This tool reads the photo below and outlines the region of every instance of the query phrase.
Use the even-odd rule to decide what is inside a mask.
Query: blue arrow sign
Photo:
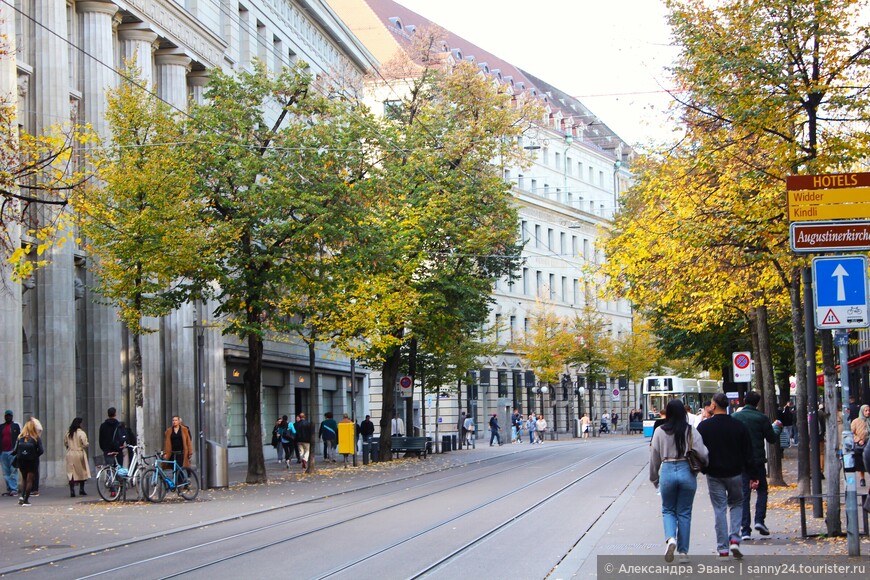
[[[815,257],[812,263],[815,300],[816,328],[842,329],[868,326],[867,273],[867,257],[862,255]]]

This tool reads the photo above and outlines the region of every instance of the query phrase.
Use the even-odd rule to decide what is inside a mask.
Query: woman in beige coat
[[[87,496],[84,487],[85,483],[91,476],[87,452],[89,444],[86,433],[81,427],[83,419],[77,416],[72,422],[64,442],[67,451],[66,456],[66,468],[70,491],[70,497],[75,497],[74,483],[79,482],[79,496]]]

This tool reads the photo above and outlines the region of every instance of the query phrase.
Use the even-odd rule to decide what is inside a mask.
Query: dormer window
[[[414,25],[407,25],[405,28],[405,30],[409,33],[413,33],[415,32],[417,27]]]
[[[462,52],[458,49],[454,49],[453,48],[452,53],[454,57],[457,61],[461,61],[463,59]]]
[[[392,17],[388,19],[397,29],[402,30],[403,28],[402,22],[401,22],[400,18],[396,17]]]

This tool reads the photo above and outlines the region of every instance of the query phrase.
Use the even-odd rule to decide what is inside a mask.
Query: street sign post
[[[732,352],[732,358],[733,380],[736,383],[751,382],[751,352]]]
[[[867,284],[867,257],[862,255],[852,255],[848,256],[818,257],[813,259],[812,263],[816,329],[846,329],[870,326],[868,315]]]

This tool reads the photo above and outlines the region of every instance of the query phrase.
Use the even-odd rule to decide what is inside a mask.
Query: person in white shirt
[[[398,417],[394,417],[391,422],[391,436],[403,436],[405,432],[405,427],[403,419]]]

